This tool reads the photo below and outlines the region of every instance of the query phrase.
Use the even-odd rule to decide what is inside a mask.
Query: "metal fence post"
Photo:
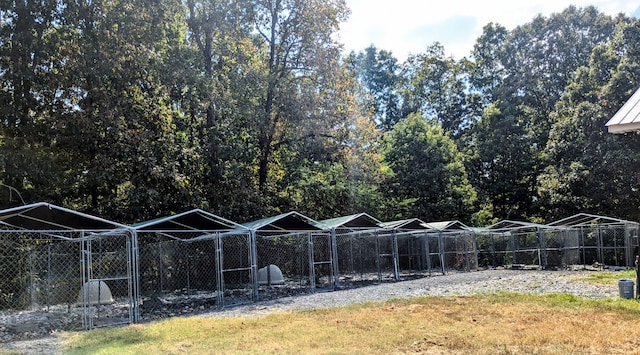
[[[396,281],[400,281],[399,268],[399,261],[398,242],[396,230],[394,228],[393,232],[392,245],[392,255],[394,271],[394,277]]]
[[[432,272],[431,257],[430,252],[429,233],[425,232],[422,238],[423,238],[425,247],[426,265],[428,272],[429,276],[431,276]]]
[[[439,256],[441,264],[441,270],[443,275],[445,275],[446,274],[445,269],[445,260],[444,239],[443,234],[440,230],[438,233],[438,240]]]
[[[309,265],[309,280],[311,292],[314,293],[316,285],[315,280],[315,262],[314,247],[314,243],[312,233],[308,232],[307,234],[307,238]]]
[[[217,304],[223,307],[224,305],[224,285],[223,274],[224,264],[222,258],[223,251],[223,247],[220,235],[217,232],[214,238],[215,259],[216,279],[216,286],[217,294],[216,300]]]
[[[340,287],[339,280],[340,275],[339,272],[339,268],[338,255],[337,244],[336,229],[332,227],[331,232],[331,255],[332,253],[331,260],[332,258],[333,289],[335,290]]]
[[[252,300],[257,303],[259,296],[258,276],[257,267],[257,246],[256,231],[252,229],[250,232],[250,249],[251,269],[252,295]]]

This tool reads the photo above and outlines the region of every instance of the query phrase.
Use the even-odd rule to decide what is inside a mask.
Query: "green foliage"
[[[636,134],[612,135],[607,133],[604,124],[638,87],[632,84],[640,79],[640,69],[636,63],[638,58],[634,56],[634,43],[621,38],[630,33],[638,33],[637,26],[621,26],[611,42],[595,48],[588,64],[580,68],[553,113],[556,122],[552,129],[544,152],[548,163],[538,180],[538,190],[548,209],[547,214],[568,213],[583,211],[595,213],[605,212],[624,218],[637,219],[639,215],[633,206],[640,202],[638,193],[640,170],[640,140]]]
[[[334,34],[349,12],[344,0],[311,0],[210,2],[195,0],[36,1],[0,2],[0,142],[0,182],[17,190],[26,202],[47,201],[128,223],[199,207],[240,222],[295,208],[319,219],[366,211],[381,218],[462,219],[483,225],[500,219],[556,218],[580,211],[638,219],[639,143],[636,135],[610,136],[602,127],[640,83],[640,32],[637,19],[606,16],[595,9],[570,7],[548,17],[539,16],[511,31],[497,24],[487,24],[468,59],[456,61],[437,42],[400,64],[390,52],[373,46],[342,59]],[[20,203],[5,188],[0,195],[0,209]]]
[[[410,204],[409,215],[404,215],[405,211],[391,211],[388,217],[405,218],[416,216],[425,220],[457,219],[468,220],[477,194],[468,181],[465,168],[462,162],[462,157],[452,139],[438,126],[427,122],[415,113],[397,124],[384,138],[384,159],[394,173],[394,177],[388,180],[388,197],[400,206]]]
[[[361,98],[363,107],[372,107],[374,119],[378,126],[383,131],[389,131],[401,118],[400,95],[399,91],[401,83],[400,67],[392,53],[387,51],[378,49],[374,46],[370,46],[358,54],[351,53],[347,61],[353,68],[356,78],[362,83],[363,91]]]

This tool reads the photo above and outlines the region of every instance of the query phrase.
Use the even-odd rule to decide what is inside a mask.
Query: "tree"
[[[352,53],[347,59],[348,64],[353,68],[354,74],[362,86],[363,90],[361,94],[362,100],[360,104],[364,107],[371,107],[373,112],[373,118],[380,130],[389,131],[401,119],[400,104],[401,101],[399,91],[401,79],[400,74],[401,69],[392,53],[388,51],[378,49],[374,46],[370,46],[358,54]]]
[[[470,125],[475,120],[473,116],[475,111],[467,94],[467,86],[464,79],[463,66],[450,57],[446,57],[442,45],[436,43],[428,47],[426,53],[412,56],[408,60],[403,74],[407,83],[402,89],[403,94],[404,114],[413,113],[419,113],[425,118],[434,122],[438,122],[444,130],[450,133],[454,138],[458,138]]]
[[[56,43],[64,58],[58,86],[60,100],[68,106],[55,117],[55,148],[58,155],[64,158],[64,201],[66,205],[123,221],[139,220],[180,210],[186,205],[201,205],[201,195],[192,190],[190,184],[197,179],[197,155],[189,146],[192,142],[186,136],[180,121],[182,111],[171,103],[171,86],[162,81],[167,77],[163,74],[165,55],[186,35],[175,14],[182,9],[178,2],[169,0],[154,4],[142,1],[80,2],[70,4],[65,9],[64,34]]]
[[[534,164],[531,144],[525,132],[524,126],[519,120],[520,112],[511,110],[511,106],[497,103],[485,110],[482,118],[474,125],[472,137],[468,149],[473,152],[468,161],[470,167],[472,184],[478,190],[479,200],[484,207],[489,209],[493,212],[488,218],[496,217],[503,219],[527,219],[533,201],[535,181],[531,173]]]
[[[307,136],[313,136],[323,133],[312,129],[320,127],[321,119],[327,118],[318,105],[321,101],[302,95],[314,93],[322,84],[322,80],[329,80],[339,54],[339,48],[332,37],[338,26],[348,13],[344,0],[321,1],[283,0],[264,0],[257,3],[256,10],[257,16],[256,29],[263,44],[265,64],[267,74],[264,89],[260,96],[261,111],[258,116],[258,143],[259,147],[258,170],[258,185],[261,191],[266,191],[269,174],[269,167],[275,150],[288,142],[297,140]]]
[[[43,198],[55,199],[59,191],[57,184],[63,171],[56,162],[57,156],[50,150],[53,142],[51,133],[55,128],[55,121],[50,118],[60,110],[64,109],[63,104],[57,97],[59,93],[55,86],[56,72],[59,66],[56,60],[60,60],[54,41],[58,34],[55,26],[64,17],[58,1],[20,1],[18,2],[1,2],[0,7],[0,103],[4,109],[0,113],[0,182],[18,191],[26,201]],[[0,206],[6,206],[4,201],[0,201]]]
[[[553,14],[549,17],[538,16],[531,21],[508,32],[501,26],[493,24],[486,26],[474,49],[470,69],[471,92],[479,92],[483,95],[482,103],[485,112],[480,122],[471,129],[465,140],[473,145],[465,147],[473,157],[470,161],[469,170],[472,174],[471,178],[487,208],[493,210],[494,218],[529,218],[539,214],[535,184],[546,163],[542,151],[546,145],[555,116],[551,114],[578,67],[588,63],[590,53],[595,46],[610,39],[616,22],[591,7],[581,9],[571,6],[561,13]],[[517,169],[517,173],[509,173],[505,167]],[[491,206],[492,201],[501,205]],[[496,135],[490,132],[503,132]]]
[[[476,192],[469,183],[461,155],[452,139],[444,130],[435,124],[426,121],[418,115],[413,114],[399,123],[384,137],[384,159],[395,175],[388,180],[386,185],[389,198],[394,200],[397,206],[407,206],[405,211],[394,207],[387,216],[391,218],[407,218],[411,216],[422,218],[428,221],[454,219],[468,220],[476,197]]]
[[[275,176],[281,175],[277,182],[281,200],[279,207],[304,211],[310,216],[325,218],[366,211],[376,214],[380,199],[379,183],[384,177],[384,169],[378,149],[380,134],[372,120],[369,112],[361,107],[357,100],[358,84],[351,72],[352,68],[344,65],[334,66],[333,79],[323,82],[319,97],[315,92],[307,97],[322,100],[322,113],[326,116],[313,121],[322,124],[312,130],[315,136],[288,142],[274,152],[274,162],[271,166]]]
[[[606,132],[605,124],[638,87],[640,80],[640,25],[636,19],[627,23],[621,22],[611,42],[594,47],[589,64],[580,68],[553,113],[556,120],[545,148],[545,157],[549,163],[538,179],[538,190],[546,208],[545,213],[554,216],[585,212],[635,220],[639,217],[636,207],[640,201],[638,190],[640,186],[640,140],[637,134],[612,135]]]

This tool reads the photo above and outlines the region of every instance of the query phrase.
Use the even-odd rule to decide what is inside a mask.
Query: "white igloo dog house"
[[[259,285],[280,285],[285,283],[282,273],[279,267],[272,264],[261,268],[258,271],[258,281]]]
[[[79,293],[77,303],[81,305],[86,303],[88,305],[102,305],[115,303],[111,291],[104,281],[93,280],[85,283]]]

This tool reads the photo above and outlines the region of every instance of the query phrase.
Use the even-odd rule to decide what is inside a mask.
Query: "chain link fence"
[[[216,232],[212,233],[171,231],[171,234],[159,232],[138,232],[140,292],[141,301],[140,316],[142,320],[148,320],[204,311],[227,304],[238,304],[250,302],[256,299],[253,283],[255,269],[252,257],[252,240],[249,233]]]
[[[331,289],[335,288],[334,265],[331,238],[330,234],[315,232],[294,233],[283,235],[261,232],[256,235],[256,248],[258,272],[257,277],[257,282],[259,289],[259,300],[271,299],[303,293],[315,292],[316,289]]]
[[[491,231],[479,232],[476,237],[478,252],[478,262],[480,267],[517,266],[530,266],[544,269],[553,268],[561,268],[576,265],[603,265],[624,268],[633,268],[638,245],[638,226],[634,224],[602,225],[595,224],[590,226],[542,228],[538,227],[508,231]]]
[[[132,322],[134,315],[134,284],[131,266],[134,262],[131,250],[132,237],[130,233],[122,232],[105,234],[62,231],[14,231],[0,230],[0,316],[0,337],[18,333],[46,334],[58,330],[79,330]]]
[[[469,271],[477,268],[477,255],[474,234],[467,231],[444,232],[410,231],[382,231],[336,232],[338,271],[341,287],[356,287],[373,283],[399,281],[419,277],[429,276],[435,273],[443,274],[449,271]]]

